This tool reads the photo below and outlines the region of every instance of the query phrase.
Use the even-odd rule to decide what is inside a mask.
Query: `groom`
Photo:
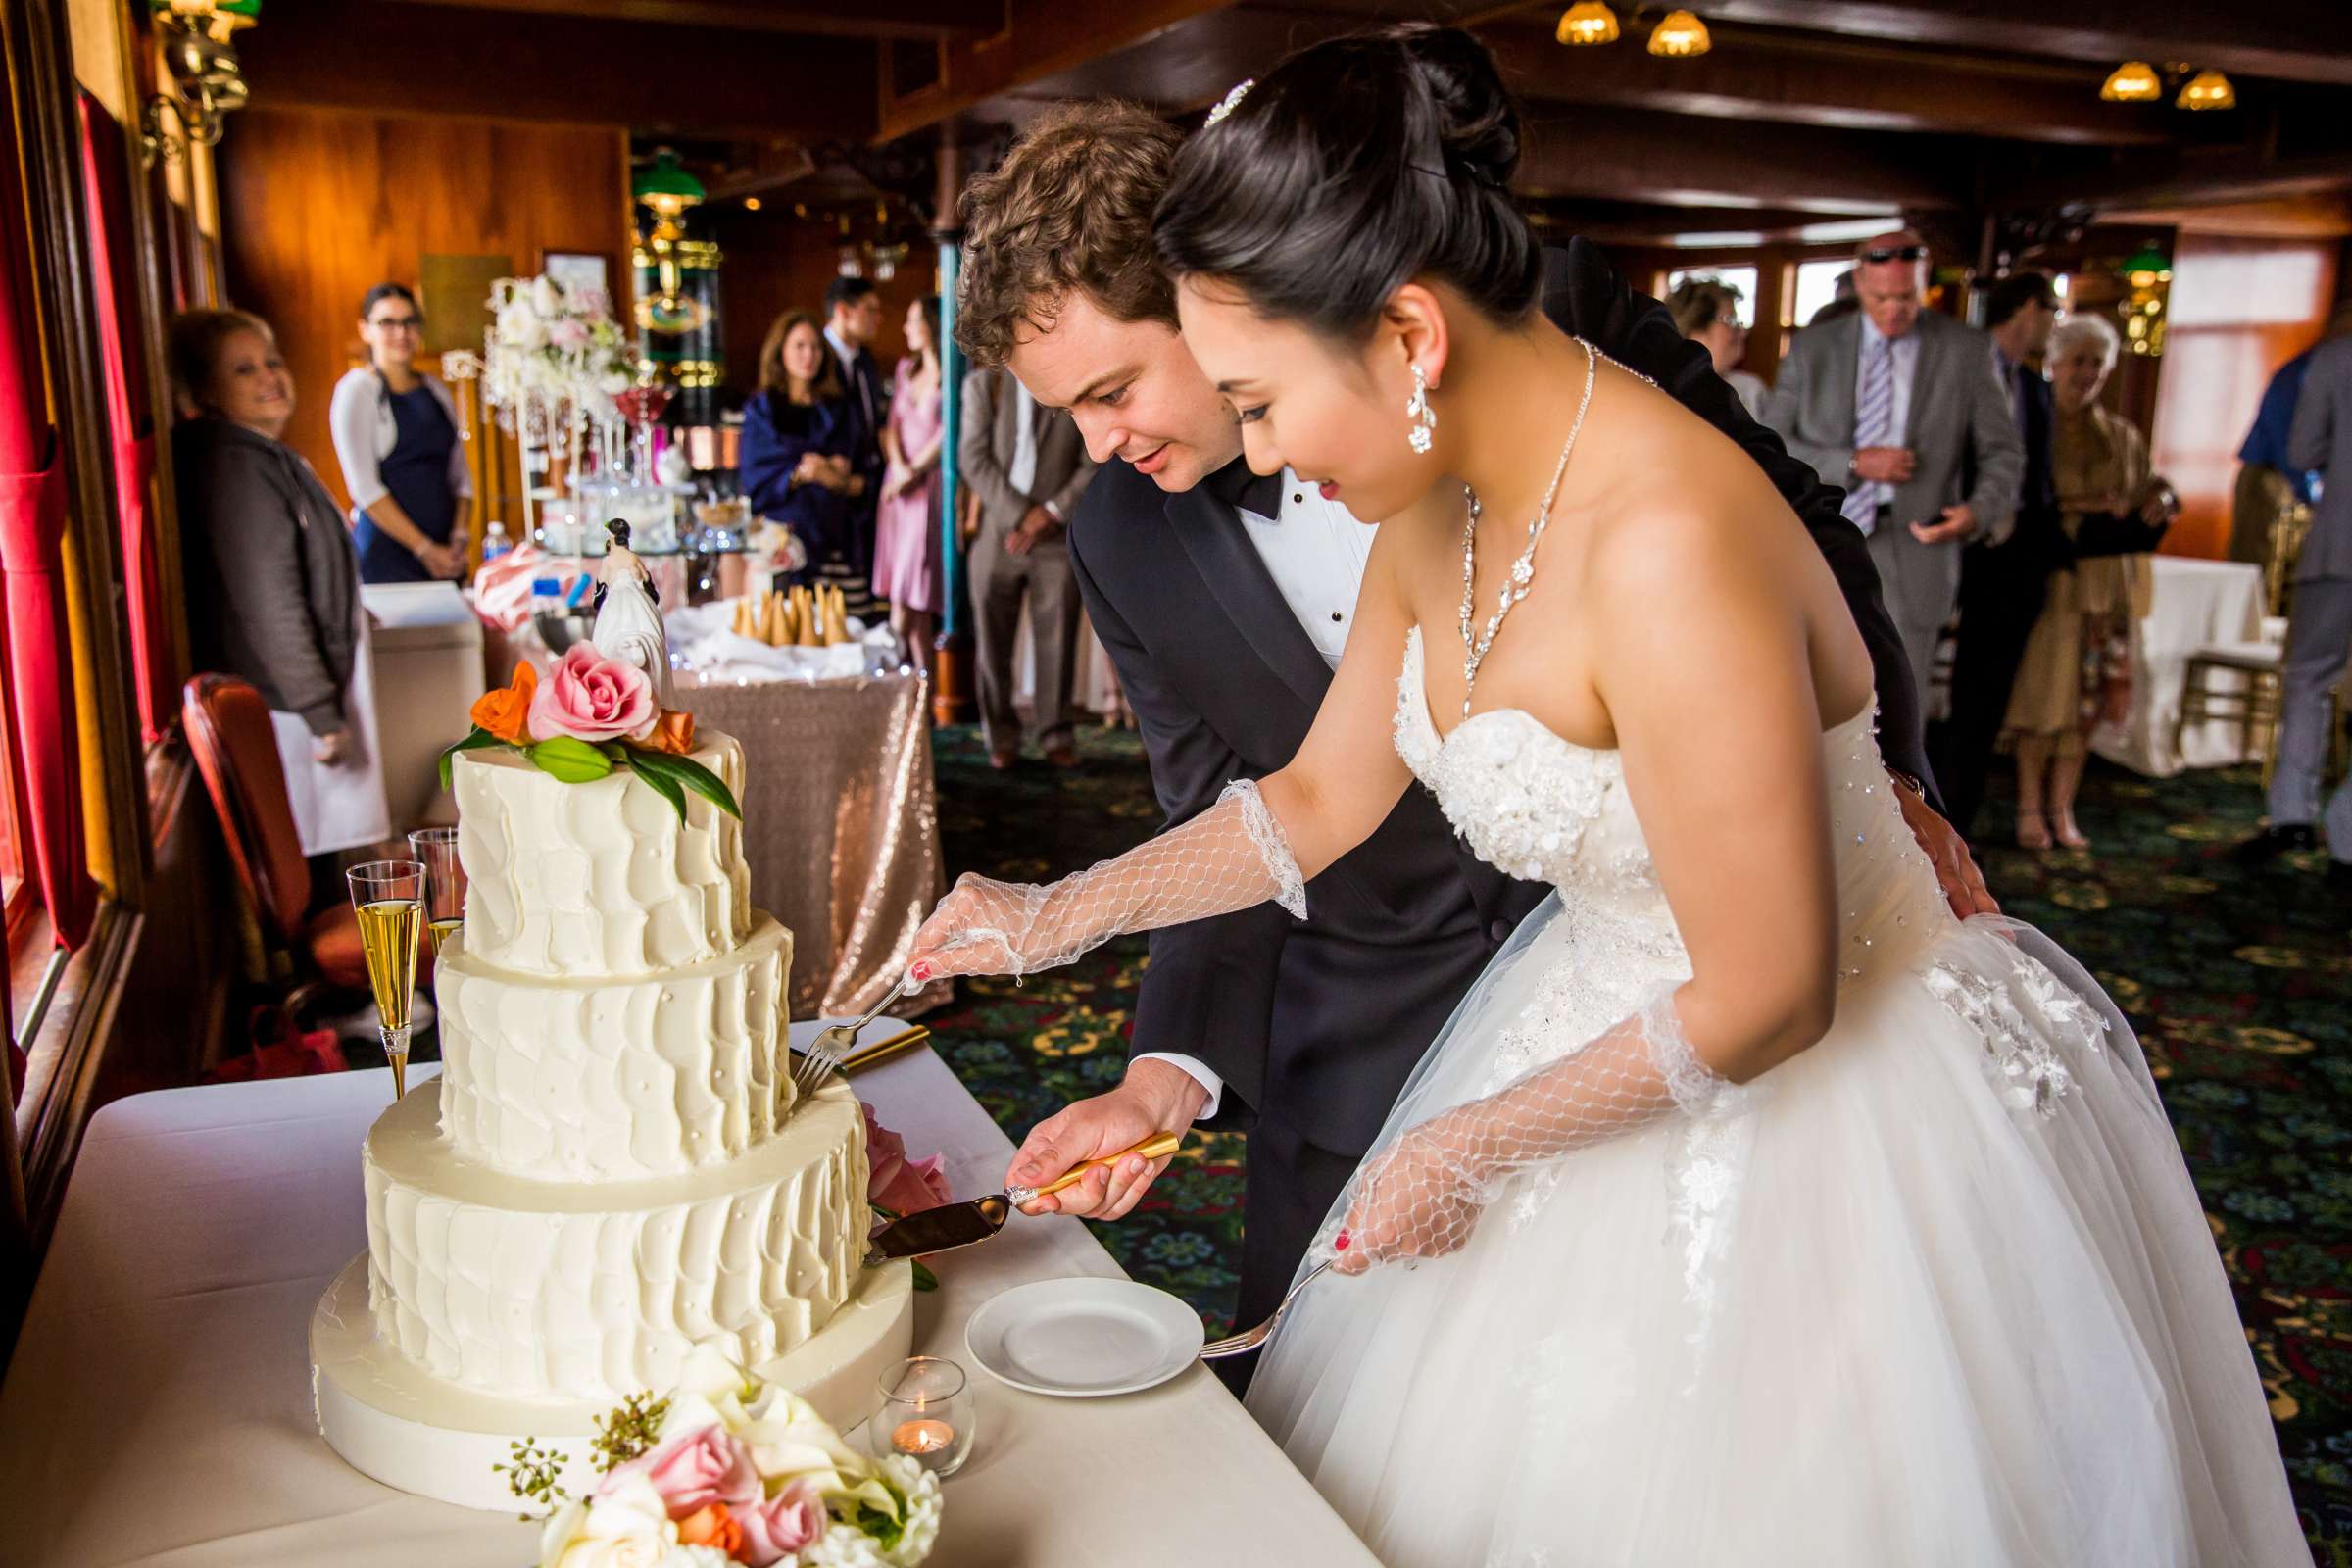
[[[1068,409],[1101,467],[1071,521],[1068,552],[1084,603],[1141,725],[1156,793],[1171,825],[1209,808],[1229,781],[1278,770],[1299,747],[1328,686],[1351,622],[1369,531],[1292,473],[1252,475],[1233,414],[1191,358],[1178,331],[1171,285],[1154,264],[1150,223],[1180,136],[1140,106],[1093,101],[1054,110],[969,190],[955,335],[977,365],[1005,365],[1041,405]],[[1375,835],[1310,883],[1304,923],[1273,904],[1152,933],[1123,1083],[1039,1123],[1016,1153],[1008,1180],[1033,1187],[1079,1162],[1201,1119],[1250,1128],[1239,1324],[1266,1317],[1419,1058],[1466,990],[1547,889],[1507,879],[1461,846],[1426,791],[1412,788]],[[1789,501],[1833,565],[1877,662],[1885,754],[1908,778],[1896,793],[1961,913],[1992,907],[1957,838],[1921,799],[1927,771],[1916,697],[1862,537],[1839,514],[1840,498],[1744,414],[1736,395],[1655,302],[1633,295],[1596,249],[1580,240],[1545,254],[1544,309],[1554,321],[1657,382],[1746,448]],[[1165,1163],[1131,1160],[1038,1202],[1034,1209],[1115,1219],[1131,1209]]]

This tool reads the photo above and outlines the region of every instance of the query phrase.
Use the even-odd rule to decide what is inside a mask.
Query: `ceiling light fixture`
[[[1616,41],[1620,36],[1620,25],[1616,14],[1604,0],[1578,0],[1560,16],[1556,31],[1557,42],[1571,46],[1596,46]]]
[[[2233,87],[2227,75],[2220,71],[2206,70],[2196,74],[2181,89],[2176,101],[2179,108],[2189,111],[2230,110],[2237,106]]]
[[[1669,13],[1657,24],[1648,40],[1647,49],[1651,55],[1668,58],[1693,58],[1707,53],[1711,47],[1711,39],[1704,24],[1691,11],[1679,9]]]
[[[2100,97],[2106,101],[2132,103],[2160,101],[2163,95],[2162,83],[2152,67],[2141,61],[2127,61],[2118,67],[2106,79],[2100,90]]]

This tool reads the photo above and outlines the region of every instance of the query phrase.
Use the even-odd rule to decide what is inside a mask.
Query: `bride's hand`
[[[1018,943],[1030,925],[1045,890],[1033,885],[1003,882],[966,872],[940,903],[918,931],[909,964],[909,975],[918,985],[956,974],[1020,974],[1036,964],[1025,961]]]
[[[1493,1193],[1492,1183],[1464,1153],[1465,1141],[1452,1116],[1442,1116],[1409,1130],[1365,1165],[1342,1228],[1333,1241],[1336,1270],[1356,1275],[1381,1262],[1444,1256],[1467,1245]]]

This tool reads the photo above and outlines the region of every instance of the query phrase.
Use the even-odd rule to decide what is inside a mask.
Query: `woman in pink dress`
[[[907,664],[927,670],[940,599],[939,466],[943,438],[942,373],[937,342],[938,297],[928,297],[910,305],[904,328],[910,353],[898,366],[890,414],[880,438],[887,465],[878,511],[872,591],[891,605],[891,624]]]

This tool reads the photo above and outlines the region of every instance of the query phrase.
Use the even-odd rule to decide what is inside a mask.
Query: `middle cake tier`
[[[374,1123],[363,1151],[371,1306],[378,1334],[430,1375],[461,1387],[515,1399],[613,1401],[637,1391],[670,1388],[690,1348],[714,1338],[746,1367],[791,1351],[820,1330],[855,1289],[869,1220],[863,1110],[839,1078],[800,1104],[784,1129],[734,1161],[678,1175],[638,1181],[587,1183],[522,1180],[456,1158],[439,1131],[439,1084],[418,1085]]]
[[[439,956],[436,987],[443,1057],[442,1121],[454,1152],[463,1160],[532,1180],[623,1180],[690,1170],[731,1160],[769,1137],[793,1103],[786,1032],[793,938],[764,911],[755,911],[748,941],[726,956],[627,980],[564,981],[504,970],[468,953],[464,935],[447,942]]]

